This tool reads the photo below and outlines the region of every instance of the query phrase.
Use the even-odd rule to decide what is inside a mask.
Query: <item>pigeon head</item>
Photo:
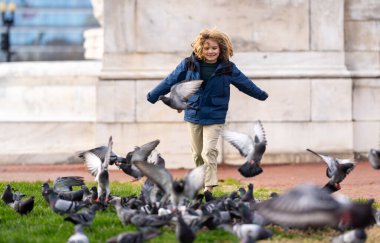
[[[347,174],[351,172],[353,170],[354,166],[354,164],[352,163],[343,163],[345,164],[338,163],[337,167],[338,165],[338,169],[339,168],[344,172]]]
[[[126,156],[125,164],[130,165],[132,164],[132,159],[133,153],[134,151],[130,152],[128,152]]]
[[[376,223],[376,221],[374,217],[374,212],[375,210],[372,205],[373,204],[373,200],[369,200],[368,202],[362,203],[355,203],[351,209],[350,212],[350,216],[351,222],[348,224],[353,228],[363,228],[369,226],[370,226]]]
[[[178,193],[182,193],[184,190],[184,186],[185,184],[183,180],[177,180],[179,181],[174,181],[173,184],[173,188],[174,192]]]

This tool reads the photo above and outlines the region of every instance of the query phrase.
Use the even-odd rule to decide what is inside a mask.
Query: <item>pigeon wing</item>
[[[132,154],[131,162],[138,161],[146,161],[148,157],[151,153],[158,145],[160,142],[161,141],[157,139],[155,140],[145,144],[140,147],[136,147],[135,151],[133,151],[133,156]]]
[[[92,176],[97,176],[101,169],[102,160],[95,154],[87,151],[87,152],[82,153],[82,157],[84,160],[86,164],[87,168],[89,172]]]
[[[187,174],[186,174],[184,179],[185,181],[185,186],[184,195],[189,198],[192,199],[196,196],[197,192],[204,186],[205,170],[205,169],[204,165],[197,167],[193,169]]]
[[[232,145],[239,151],[242,156],[248,156],[254,150],[252,137],[246,134],[227,130],[225,130],[222,135],[224,139],[230,143]]]
[[[110,136],[107,149],[104,160],[103,160],[102,164],[102,168],[103,170],[107,170],[108,168],[108,166],[111,156],[113,144],[112,136]]]
[[[188,98],[197,91],[203,82],[203,80],[185,80],[172,86],[171,91],[170,97],[172,98],[177,97],[181,97],[179,98],[183,101],[187,101]]]
[[[331,178],[331,177],[335,172],[337,168],[336,165],[335,159],[329,156],[320,154],[310,149],[305,149],[308,151],[314,154],[319,157],[326,163],[328,168],[327,167],[326,173],[327,177]]]
[[[65,177],[59,177],[55,179],[53,187],[55,191],[70,191],[70,188],[73,186],[80,186],[84,185],[84,178],[80,176],[69,176]]]
[[[134,164],[140,171],[163,191],[168,194],[172,193],[172,184],[173,180],[172,176],[167,169],[156,166],[145,161],[135,161]]]
[[[255,143],[262,143],[266,145],[267,143],[267,142],[264,129],[262,124],[261,121],[259,121],[255,124],[254,128],[255,136]]]

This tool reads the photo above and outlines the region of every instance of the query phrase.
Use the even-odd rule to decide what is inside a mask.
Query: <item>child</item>
[[[147,100],[152,103],[156,103],[160,96],[169,93],[172,86],[177,83],[184,80],[198,80],[200,79],[204,81],[199,90],[188,99],[188,104],[190,108],[186,109],[184,119],[188,124],[191,141],[192,154],[196,167],[205,164],[206,173],[205,176],[205,191],[212,192],[213,187],[217,186],[218,182],[217,177],[217,159],[218,151],[216,147],[222,129],[224,125],[230,98],[230,83],[242,92],[252,97],[263,101],[267,99],[268,94],[259,88],[238,69],[229,59],[233,54],[233,49],[231,41],[227,34],[215,29],[204,29],[198,35],[192,44],[193,52],[191,56],[182,60],[173,72],[163,80],[151,91],[147,94]]]

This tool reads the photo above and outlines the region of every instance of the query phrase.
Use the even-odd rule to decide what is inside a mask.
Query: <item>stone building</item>
[[[123,155],[136,146],[158,138],[162,141],[157,149],[167,161],[169,167],[192,167],[187,129],[182,116],[160,103],[153,105],[146,101],[146,94],[177,65],[180,60],[190,54],[192,41],[201,29],[216,27],[228,33],[232,38],[235,50],[232,61],[259,86],[271,95],[265,103],[254,100],[232,88],[231,101],[226,124],[229,129],[248,133],[253,131],[253,122],[261,120],[266,131],[268,146],[262,163],[314,162],[316,158],[306,152],[306,147],[318,151],[352,158],[354,153],[366,155],[369,149],[380,145],[380,1],[370,0],[242,0],[237,1],[217,0],[176,1],[170,0],[157,1],[151,0],[106,0],[104,4],[102,30],[104,34],[103,56],[98,61],[51,63],[2,64],[0,71],[0,105],[4,108],[0,112],[1,146],[2,162],[61,162],[74,161],[74,152],[107,143],[108,135],[114,136],[114,150]],[[242,159],[235,148],[221,140],[219,161],[232,164],[241,163]]]

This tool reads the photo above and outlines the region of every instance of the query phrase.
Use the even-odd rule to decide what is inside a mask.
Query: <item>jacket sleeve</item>
[[[231,82],[237,89],[246,94],[259,100],[265,101],[268,97],[268,94],[257,86],[247,77],[234,65],[233,64],[232,78]]]
[[[147,94],[147,100],[151,103],[156,103],[161,95],[165,95],[170,92],[171,87],[175,84],[182,80],[179,79],[181,78],[186,70],[186,65],[185,60],[182,60],[180,64],[178,64],[176,68],[152,90]]]

